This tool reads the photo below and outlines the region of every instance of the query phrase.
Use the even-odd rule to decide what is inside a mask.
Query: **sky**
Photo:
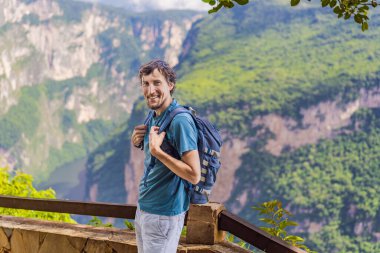
[[[151,9],[158,10],[180,9],[199,10],[209,10],[210,6],[201,0],[80,0],[87,2],[98,2],[104,4],[116,6],[121,6],[125,7],[129,9],[133,9],[136,11],[153,10]]]

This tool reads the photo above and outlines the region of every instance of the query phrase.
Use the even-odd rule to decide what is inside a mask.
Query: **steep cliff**
[[[135,75],[140,64],[152,58],[164,58],[174,65],[178,62],[182,42],[193,22],[201,17],[197,12],[180,11],[140,14],[134,14],[113,8],[74,1],[60,1],[42,0],[30,1],[13,0],[0,2],[0,139],[1,163],[16,168],[20,168],[34,175],[37,181],[54,181],[57,185],[75,182],[79,183],[78,174],[84,169],[83,165],[76,169],[66,179],[48,178],[54,170],[71,168],[71,164],[85,157],[92,150],[103,141],[115,126],[127,120],[138,95],[138,82]]]
[[[307,236],[309,246],[321,252],[376,252],[379,246],[379,227],[380,207],[375,196],[379,194],[379,159],[376,154],[379,150],[379,83],[380,64],[376,60],[379,56],[378,14],[374,16],[372,30],[364,34],[351,25],[343,25],[337,20],[333,20],[322,11],[313,7],[294,11],[269,1],[262,4],[258,3],[208,17],[194,24],[184,43],[177,70],[180,76],[176,96],[182,104],[191,104],[202,116],[207,116],[221,128],[225,141],[222,153],[222,168],[211,198],[225,203],[229,209],[257,224],[256,214],[252,211],[251,206],[275,198],[280,199],[293,212],[300,225],[297,232]],[[130,146],[129,138],[133,126],[143,121],[144,103],[136,103],[123,138],[125,151],[123,156],[124,186],[123,199],[116,195],[91,195],[91,200],[108,200],[132,203],[136,201],[138,182],[142,174],[142,152]],[[99,178],[91,183],[99,194],[100,178],[105,177],[102,181],[103,189],[121,181],[119,177],[110,180],[107,168],[114,168],[107,160],[118,161],[117,156],[111,153],[117,150],[110,145],[98,154],[99,164],[96,174]],[[106,159],[101,159],[101,154],[109,154]]]
[[[145,103],[139,99],[138,81],[135,76],[140,64],[153,58],[164,58],[177,68],[179,75],[177,97],[181,103],[193,105],[201,115],[206,116],[221,128],[225,142],[222,152],[222,167],[211,198],[225,203],[229,209],[254,222],[258,221],[250,206],[274,198],[282,200],[301,223],[297,231],[306,235],[315,249],[321,252],[378,252],[380,209],[378,200],[380,135],[379,91],[380,55],[378,25],[378,14],[373,16],[370,30],[363,34],[356,26],[344,25],[316,8],[290,9],[271,1],[250,5],[203,18],[196,12],[172,11],[134,14],[115,9],[73,1],[21,0],[0,1],[0,162],[30,172],[40,181],[57,189],[59,197],[126,203],[136,203],[138,184],[142,174],[142,152],[132,147],[129,139],[133,127],[142,122],[146,113]]]

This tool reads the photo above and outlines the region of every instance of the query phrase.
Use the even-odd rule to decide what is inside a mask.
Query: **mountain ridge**
[[[227,208],[258,225],[251,206],[257,203],[277,198],[290,208],[300,225],[297,231],[306,237],[308,246],[320,252],[375,252],[379,245],[375,223],[379,216],[379,205],[365,202],[368,208],[351,216],[351,209],[361,205],[356,200],[379,192],[376,188],[377,183],[366,176],[371,170],[378,174],[380,170],[372,162],[369,168],[363,161],[373,156],[364,145],[375,145],[370,136],[376,138],[376,120],[371,116],[367,119],[373,128],[355,127],[351,124],[363,125],[358,120],[366,109],[369,115],[376,113],[378,106],[379,67],[375,60],[379,51],[376,43],[378,35],[376,27],[364,34],[353,25],[342,25],[340,20],[333,20],[322,10],[310,7],[306,10],[287,9],[282,6],[264,5],[258,3],[204,18],[194,24],[185,41],[179,64],[176,68],[179,78],[175,97],[183,104],[190,104],[202,115],[207,117],[221,128],[226,142],[225,152],[222,156],[222,170],[210,199],[224,202]],[[142,173],[141,153],[131,147],[128,137],[124,137],[124,145],[131,154],[125,165],[125,201],[136,201],[138,180]],[[131,115],[128,136],[134,124],[141,123],[145,114],[143,101],[134,105],[135,110]],[[354,166],[364,166],[365,170],[352,167],[350,163],[342,163],[336,154],[340,154],[350,161],[356,154],[359,162]],[[114,164],[104,161],[98,169],[104,173]],[[243,150],[230,152],[228,148],[235,146]],[[357,142],[363,135],[363,144]],[[91,200],[100,200],[92,194]],[[103,181],[105,188],[110,182]],[[360,186],[360,182],[365,182],[366,186]],[[360,217],[366,217],[364,224]],[[97,154],[107,153],[106,149]],[[102,194],[102,200],[108,199]]]

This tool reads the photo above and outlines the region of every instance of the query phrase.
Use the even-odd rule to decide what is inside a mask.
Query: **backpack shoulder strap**
[[[150,110],[147,116],[144,121],[144,125],[147,126],[148,126],[149,123],[154,114],[154,110]],[[140,142],[139,146],[137,146],[135,147],[142,149],[140,150],[144,150],[144,138],[141,143]]]
[[[144,121],[144,125],[148,126],[147,125],[149,124],[149,120],[150,121],[154,114],[154,110],[150,110],[147,116]]]
[[[171,111],[169,115],[167,115],[160,127],[159,132],[160,133],[166,130],[169,125],[176,115],[183,113],[187,113],[191,115],[192,115],[191,111],[190,111],[185,107],[180,106],[172,111]]]

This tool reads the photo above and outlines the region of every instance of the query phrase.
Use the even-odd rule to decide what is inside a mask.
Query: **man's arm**
[[[169,155],[163,151],[160,147],[162,143],[165,136],[165,132],[158,134],[159,127],[153,126],[150,131],[149,136],[150,142],[149,140],[150,150],[151,154],[159,160],[174,173],[178,176],[188,181],[193,184],[197,184],[200,180],[201,175],[200,170],[200,164],[198,150],[191,150],[186,152],[182,155],[181,160],[179,160]]]

